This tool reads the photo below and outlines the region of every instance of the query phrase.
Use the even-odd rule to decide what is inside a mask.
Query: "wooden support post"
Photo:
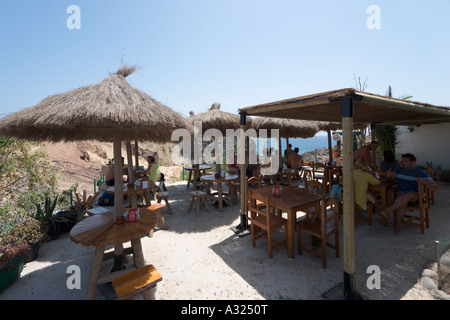
[[[352,144],[353,124],[353,97],[347,97],[342,100],[342,116],[343,138],[343,218],[343,240],[344,262],[344,299],[352,300],[357,299],[359,295],[356,290],[355,268],[354,231],[354,192],[353,169],[353,148]]]
[[[127,156],[128,176],[128,182],[134,184],[135,182],[135,178],[133,168],[133,164],[131,142],[127,140],[126,144]],[[137,195],[133,192],[130,196],[131,207],[133,208],[137,208]]]

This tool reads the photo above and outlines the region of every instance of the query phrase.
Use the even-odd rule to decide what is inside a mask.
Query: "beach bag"
[[[98,201],[98,205],[107,206],[114,206],[114,194],[109,193],[105,191],[101,197],[100,197]]]

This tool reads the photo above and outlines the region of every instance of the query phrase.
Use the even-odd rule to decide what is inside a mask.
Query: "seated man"
[[[300,148],[296,147],[293,152],[290,153],[288,158],[287,161],[287,166],[288,168],[292,168],[298,170],[304,165],[304,161],[302,157],[298,154]]]
[[[376,141],[372,141],[369,145],[360,147],[360,148],[356,150],[353,154],[354,159],[353,160],[355,161],[359,159],[363,159],[373,170],[377,170],[377,166],[371,154],[371,151],[375,151],[379,146],[379,143]]]
[[[394,230],[395,234],[401,234],[401,221],[406,211],[406,208],[409,202],[415,202],[419,200],[418,193],[418,181],[428,186],[431,190],[436,191],[438,187],[427,172],[415,167],[416,159],[414,155],[408,153],[402,155],[402,159],[401,161],[402,167],[396,168],[395,171],[390,170],[386,171],[386,175],[387,179],[392,179],[396,177],[398,181],[398,189],[396,198],[394,202],[391,206],[380,212],[381,215],[387,218],[389,213],[395,210],[394,221]]]

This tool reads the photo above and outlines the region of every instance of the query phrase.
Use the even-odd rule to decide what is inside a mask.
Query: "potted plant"
[[[24,263],[30,262],[37,258],[40,246],[42,242],[48,240],[47,231],[48,233],[48,226],[46,222],[42,220],[38,220],[32,217],[26,217],[25,219],[17,224],[5,235],[0,239],[0,244],[4,246],[19,248],[23,246],[27,246],[29,250],[26,252],[29,254],[23,256]]]
[[[0,246],[0,292],[1,292],[14,281],[19,277],[23,269],[24,263],[24,256],[28,255],[29,247],[26,245],[22,245],[18,246]]]
[[[336,144],[333,148],[333,157],[335,158],[339,157],[341,152],[341,148],[339,144]]]

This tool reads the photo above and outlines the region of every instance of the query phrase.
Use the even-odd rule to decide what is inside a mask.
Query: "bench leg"
[[[200,215],[199,214],[200,204],[200,197],[197,197],[196,200],[196,216]]]
[[[165,198],[166,206],[168,208],[169,214],[173,214],[172,209],[167,198]]]
[[[164,217],[163,216],[161,212],[161,210],[157,210],[159,217],[160,220],[164,228],[165,229],[167,230],[169,228],[166,222]]]
[[[202,196],[202,201],[204,206],[209,213],[210,211],[205,198],[203,197]]]

